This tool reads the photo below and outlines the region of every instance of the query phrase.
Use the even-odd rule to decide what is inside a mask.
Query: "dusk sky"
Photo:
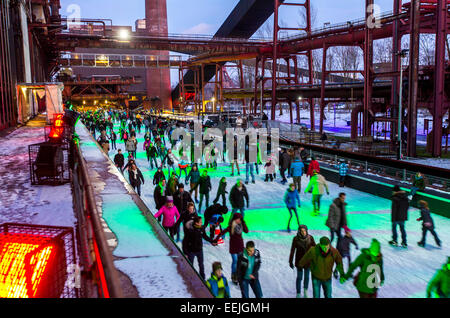
[[[206,34],[214,34],[240,0],[167,0],[169,33]],[[134,27],[135,20],[145,17],[145,0],[139,0],[88,0],[61,0],[61,14],[67,16],[71,13],[66,10],[72,3],[80,6],[82,18],[107,18],[112,19],[114,25],[130,25]],[[316,27],[320,27],[326,22],[339,23],[364,17],[365,0],[312,0],[312,4],[317,10],[317,20]],[[298,10],[291,7],[283,6],[280,13],[280,18],[286,21],[287,26],[292,27],[298,26]],[[392,0],[374,0],[380,7],[381,12],[392,10]],[[296,0],[289,0],[289,2],[303,2]]]

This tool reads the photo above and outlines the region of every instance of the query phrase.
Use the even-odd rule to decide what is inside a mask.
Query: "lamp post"
[[[213,96],[211,100],[213,103],[213,109],[212,110],[214,114],[216,112],[215,105],[216,98],[214,97]]]
[[[400,57],[400,80],[399,95],[399,99],[398,130],[398,147],[397,160],[401,160],[402,154],[402,132],[403,134],[402,119],[403,111],[402,107],[402,103],[403,73],[403,58],[406,57],[409,50],[408,49],[404,49],[395,54]]]
[[[299,124],[301,123],[301,119],[300,112],[302,104],[299,103],[302,103],[302,96],[299,96],[298,99],[298,106],[300,109],[298,113],[299,115],[297,119],[297,120]]]

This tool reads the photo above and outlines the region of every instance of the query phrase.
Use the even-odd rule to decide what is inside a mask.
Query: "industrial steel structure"
[[[416,156],[417,108],[427,108],[433,116],[433,128],[430,134],[432,156],[439,156],[442,150],[443,120],[450,107],[449,68],[445,48],[450,25],[448,0],[412,0],[404,4],[401,0],[393,0],[393,11],[377,17],[373,10],[373,0],[365,0],[366,15],[363,19],[313,30],[311,23],[311,0],[285,2],[281,0],[241,0],[213,37],[178,35],[170,35],[167,31],[167,11],[165,1],[146,1],[146,31],[132,32],[126,40],[102,20],[80,20],[86,27],[67,29],[67,21],[59,17],[59,0],[44,1],[45,22],[29,19],[30,38],[40,43],[45,57],[36,50],[30,54],[40,63],[31,63],[33,67],[32,73],[44,72],[49,78],[61,65],[61,52],[74,52],[82,48],[139,50],[145,55],[164,56],[171,63],[167,50],[195,56],[188,60],[179,62],[179,85],[172,91],[171,102],[166,101],[170,87],[167,63],[151,65],[145,61],[147,69],[147,96],[159,99],[162,106],[170,108],[170,104],[181,109],[189,103],[194,104],[196,111],[204,111],[205,104],[214,99],[214,111],[223,110],[224,103],[230,99],[242,100],[243,113],[261,113],[265,105],[270,105],[270,118],[276,120],[276,109],[282,105],[289,105],[291,122],[300,119],[300,101],[309,105],[311,130],[315,130],[314,108],[318,101],[320,109],[320,122],[318,130],[323,132],[324,110],[329,102],[350,101],[354,107],[352,111],[352,139],[357,138],[360,125],[362,136],[371,137],[374,122],[384,122],[389,128],[392,147],[405,135],[407,156]],[[327,69],[327,51],[335,46],[354,46],[362,49],[364,64],[363,69],[351,71]],[[7,33],[2,27],[2,97],[5,101],[2,114],[2,126],[14,122],[14,92],[7,88],[15,84],[8,75],[12,57],[7,51],[13,46],[6,45]],[[373,41],[392,37],[392,66],[390,71],[376,72],[373,63]],[[425,33],[436,35],[435,65],[425,67],[419,65],[419,35]],[[305,26],[280,27],[279,11],[282,6],[300,7],[305,13]],[[331,93],[336,86],[333,74],[358,73],[365,79],[359,83],[342,84],[339,92]],[[250,60],[255,61],[252,95],[244,85],[242,66]],[[261,26],[273,14],[273,38],[260,40],[251,38]],[[401,41],[404,35],[409,35],[409,65],[402,67]],[[312,50],[322,50],[322,70],[314,70]],[[226,68],[234,67],[237,71],[237,82],[231,86]],[[390,78],[391,88],[385,86],[383,95],[379,97],[381,79]],[[213,99],[205,95],[205,86],[208,82],[214,86]],[[301,30],[301,35],[281,37],[282,31]],[[298,64],[300,56],[306,56],[306,67],[300,68]],[[4,12],[11,10],[2,5],[2,21],[6,21]],[[36,5],[42,1],[32,1],[22,2]],[[320,80],[313,81],[319,72]],[[358,92],[354,94],[356,84]]]

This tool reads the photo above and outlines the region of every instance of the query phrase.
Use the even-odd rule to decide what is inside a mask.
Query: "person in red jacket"
[[[228,232],[230,233],[230,238],[229,253],[231,254],[232,260],[231,270],[232,274],[231,276],[234,284],[238,284],[237,271],[237,265],[238,255],[242,253],[244,249],[244,243],[242,233],[248,233],[249,231],[247,226],[240,213],[235,213],[232,218],[232,221],[229,226],[225,229],[214,239],[214,244],[224,235]]]
[[[313,175],[313,171],[316,170],[318,174],[319,172],[320,174],[320,167],[318,161],[316,161],[314,156],[311,157],[311,162],[309,164],[307,174],[310,177],[314,176]]]

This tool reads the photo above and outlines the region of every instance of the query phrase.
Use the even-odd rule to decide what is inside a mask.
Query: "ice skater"
[[[249,298],[249,286],[251,287],[254,293],[256,298],[262,298],[263,294],[259,280],[259,269],[261,265],[261,258],[259,250],[255,248],[255,245],[253,241],[249,241],[246,243],[246,247],[243,251],[238,257],[237,266],[237,271],[236,273],[242,295],[242,298]]]
[[[324,177],[314,170],[313,175],[310,180],[306,189],[305,188],[305,193],[312,192],[313,215],[316,216],[320,214],[320,201],[325,191],[324,192],[325,188],[328,196],[329,192],[328,185]]]
[[[441,247],[441,241],[435,231],[435,226],[428,207],[428,203],[424,200],[420,200],[419,203],[421,217],[416,220],[418,221],[422,221],[422,239],[417,244],[422,247],[424,247],[426,242],[426,237],[428,230],[432,234],[435,240],[436,244],[440,247]]]
[[[313,237],[308,234],[308,229],[306,225],[300,225],[297,234],[293,239],[289,258],[289,264],[292,269],[294,269],[294,263],[297,270],[296,286],[297,298],[301,298],[301,284],[303,279],[303,292],[304,298],[308,298],[307,293],[310,277],[310,268],[308,263],[302,267],[299,264],[299,262],[304,255],[308,252],[310,248],[316,246],[316,244]],[[294,253],[295,255],[295,264],[294,261]]]
[[[355,276],[353,284],[354,284],[358,291],[360,298],[377,298],[377,292],[379,287],[383,286],[385,280],[383,266],[383,258],[381,251],[380,242],[373,238],[369,248],[362,249],[360,254],[353,263],[351,263],[345,277],[347,279],[351,278],[354,270],[359,267],[360,269],[359,273]]]
[[[288,232],[291,232],[290,228],[290,224],[294,211],[297,221],[298,227],[300,227],[300,224],[298,215],[297,210],[297,205],[299,208],[301,207],[300,198],[299,194],[296,188],[294,183],[292,183],[286,191],[284,197],[284,203],[285,203],[289,213],[290,213],[290,216],[288,220],[287,229]]]
[[[391,208],[392,234],[392,240],[388,243],[394,246],[398,246],[397,237],[397,224],[400,228],[402,241],[401,245],[403,248],[407,248],[407,235],[405,229],[405,223],[408,219],[409,201],[405,191],[402,191],[398,185],[395,185],[393,189],[393,194],[391,198],[392,203]]]

